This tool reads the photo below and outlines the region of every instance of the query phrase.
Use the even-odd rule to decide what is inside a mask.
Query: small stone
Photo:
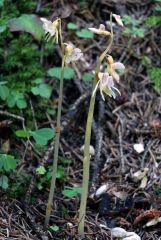
[[[125,240],[141,240],[140,236],[139,236],[134,232],[126,232],[126,237],[122,239]]]
[[[96,197],[100,197],[102,194],[106,192],[108,188],[108,184],[103,184],[105,185],[100,186],[97,190],[95,194]]]
[[[133,146],[134,150],[138,153],[142,153],[144,150],[144,145],[141,143],[137,143],[139,144],[134,144]]]

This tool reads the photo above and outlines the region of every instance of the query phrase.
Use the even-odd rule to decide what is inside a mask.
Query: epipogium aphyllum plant
[[[85,139],[84,149],[83,168],[83,178],[81,198],[79,214],[79,222],[78,231],[79,235],[84,236],[84,229],[85,221],[86,207],[88,192],[89,179],[90,157],[90,145],[91,133],[93,117],[95,102],[96,92],[98,88],[100,89],[100,93],[103,99],[104,100],[105,100],[104,95],[104,93],[111,97],[115,98],[116,96],[115,91],[119,93],[120,94],[119,90],[115,87],[113,79],[115,79],[118,83],[119,81],[119,76],[117,72],[114,70],[119,69],[123,69],[125,68],[123,64],[119,62],[114,62],[112,56],[108,54],[113,42],[113,40],[112,16],[113,16],[119,25],[123,26],[123,24],[119,15],[116,15],[111,13],[110,18],[110,32],[108,32],[103,24],[100,25],[99,29],[94,28],[90,28],[88,29],[99,35],[107,37],[109,41],[107,47],[100,56],[97,63],[95,73],[93,84],[92,93],[90,101],[89,109],[88,114],[86,126]],[[105,72],[100,72],[100,67],[104,60],[105,60],[107,67]]]
[[[60,80],[59,97],[58,104],[57,117],[55,142],[55,146],[53,162],[53,167],[52,176],[49,195],[46,211],[45,222],[45,226],[48,226],[52,209],[52,206],[55,188],[58,161],[59,145],[60,140],[61,124],[61,113],[62,109],[63,91],[63,90],[64,68],[66,64],[69,64],[70,62],[74,62],[81,58],[83,54],[79,48],[75,48],[73,44],[69,43],[70,44],[64,43],[63,42],[62,38],[61,23],[61,19],[59,18],[52,22],[44,18],[40,18],[43,23],[43,27],[45,31],[46,36],[46,40],[48,41],[52,39],[56,44],[60,43],[60,45],[62,53],[62,59],[61,76]]]

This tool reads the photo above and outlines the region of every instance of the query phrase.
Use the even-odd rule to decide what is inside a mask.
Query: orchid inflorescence
[[[86,128],[85,137],[84,153],[83,164],[83,179],[81,199],[80,205],[79,218],[79,222],[78,231],[80,235],[84,235],[84,227],[86,206],[88,190],[89,178],[90,156],[90,151],[89,153],[91,134],[92,124],[95,102],[96,93],[99,88],[102,99],[105,100],[104,94],[114,98],[116,97],[116,92],[120,95],[120,91],[115,87],[115,79],[118,84],[120,79],[117,70],[125,69],[125,66],[120,62],[114,62],[112,55],[107,54],[113,42],[113,36],[112,17],[114,17],[116,21],[119,25],[123,26],[123,24],[120,16],[115,14],[110,14],[110,32],[106,29],[105,25],[101,24],[98,29],[93,27],[89,28],[89,30],[96,34],[110,39],[106,48],[99,58],[97,64],[94,77],[92,94],[91,96]],[[43,24],[43,27],[45,31],[47,42],[51,39],[57,43],[61,42],[60,44],[62,51],[62,67],[60,83],[60,87],[58,108],[57,125],[57,129],[60,129],[60,121],[62,105],[63,92],[63,88],[64,68],[66,64],[72,63],[82,58],[83,54],[81,50],[77,48],[71,43],[63,43],[62,39],[61,28],[61,20],[59,18],[52,22],[44,18],[40,18]],[[51,212],[55,186],[58,157],[59,143],[60,131],[57,131],[56,133],[54,158],[52,178],[49,196],[46,213],[45,225],[48,225]],[[99,69],[102,66],[106,69],[103,71]]]
[[[116,96],[115,92],[113,91],[116,90],[120,95],[120,91],[114,86],[114,83],[113,79],[115,79],[118,83],[120,78],[118,73],[114,70],[121,69],[125,69],[125,66],[120,62],[114,62],[114,61],[111,55],[107,55],[106,60],[107,58],[107,71],[103,73],[101,72],[98,73],[98,83],[97,83],[93,92],[93,96],[95,94],[99,86],[100,90],[100,93],[102,97],[103,100],[105,100],[105,98],[103,94],[104,93],[111,97],[115,98]],[[102,24],[101,23],[99,29],[93,28],[89,28],[91,31],[99,35],[106,36],[108,36],[112,34],[106,30],[105,31],[105,26]],[[120,16],[118,15],[113,14],[117,22],[121,25],[122,22]]]

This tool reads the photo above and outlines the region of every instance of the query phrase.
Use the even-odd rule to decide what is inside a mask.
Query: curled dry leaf
[[[152,209],[145,211],[146,212],[140,214],[140,215],[135,218],[134,223],[136,225],[137,225],[150,219],[157,218],[161,217],[161,211],[157,209]]]
[[[136,172],[132,175],[132,178],[134,182],[138,182],[144,178],[147,174],[149,170],[149,168],[145,168],[142,170],[140,170]]]
[[[120,199],[124,201],[127,197],[129,195],[127,193],[122,191],[121,193],[121,191],[117,192],[116,191],[112,191],[113,195]]]
[[[142,180],[141,181],[139,188],[142,189],[144,189],[146,187],[148,179],[147,176],[144,176]]]
[[[147,222],[146,225],[148,227],[153,226],[161,222],[161,217],[157,218],[155,218]]]

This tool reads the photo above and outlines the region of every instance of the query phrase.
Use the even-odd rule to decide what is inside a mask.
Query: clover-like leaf
[[[39,129],[35,131],[31,131],[31,134],[34,139],[35,140],[37,144],[42,145],[46,145],[48,141],[49,140],[53,138],[55,134],[54,130],[50,128],[41,128],[43,129]]]
[[[8,172],[9,171],[15,169],[16,165],[16,161],[14,157],[15,156],[4,154],[0,154],[0,169],[2,169]]]
[[[55,68],[50,68],[48,71],[48,75],[51,77],[55,77],[59,79],[61,78],[61,67],[53,67]],[[64,79],[68,79],[69,80],[73,78],[75,74],[73,69],[69,67],[65,67],[64,72]]]
[[[83,29],[85,28],[81,29],[81,30],[76,32],[76,35],[81,38],[84,38],[89,39],[93,38],[94,35],[93,32],[92,32],[87,29]]]

